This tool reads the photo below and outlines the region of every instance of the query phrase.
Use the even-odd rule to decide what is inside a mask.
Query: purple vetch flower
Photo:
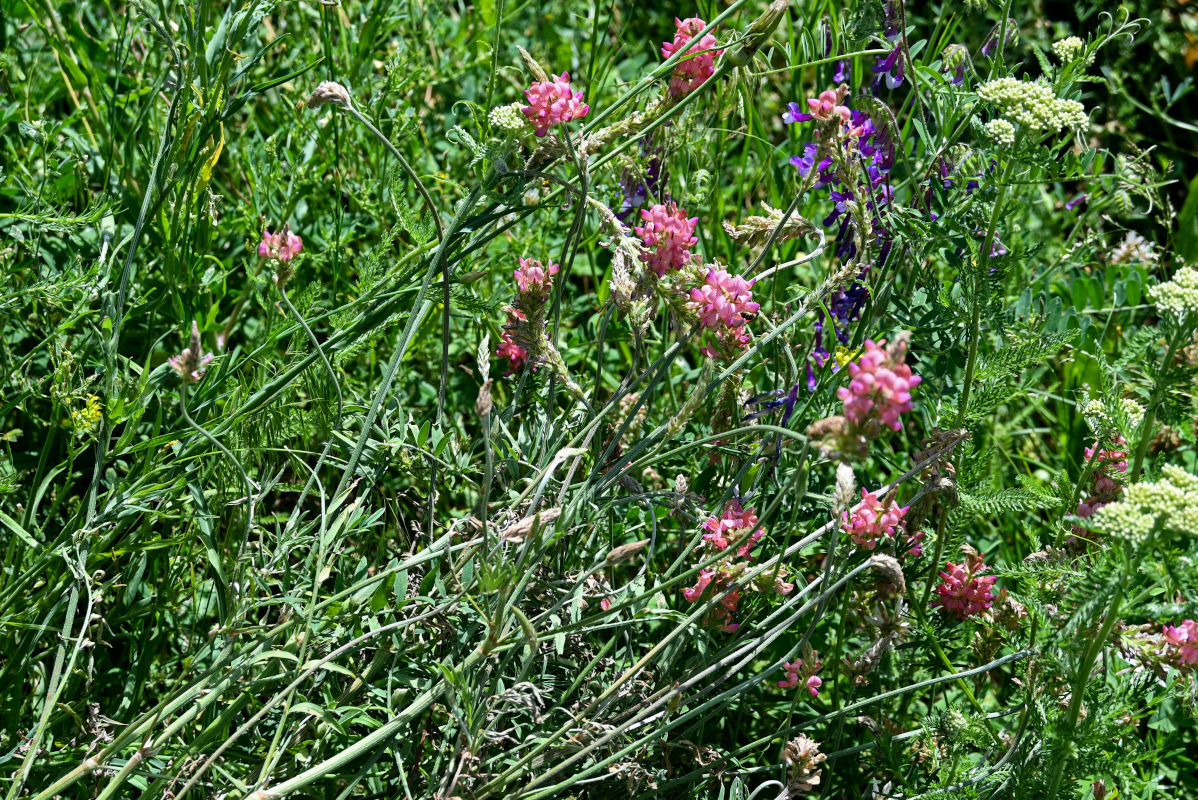
[[[838,84],[848,81],[849,61],[844,58],[835,62],[835,70],[832,77],[832,81]]]
[[[1064,204],[1064,208],[1071,211],[1088,200],[1088,194],[1083,192],[1077,195]]]
[[[905,76],[905,66],[902,54],[902,48],[901,43],[895,45],[891,53],[884,57],[880,57],[872,70],[878,77],[875,81],[875,87],[879,87],[884,83],[888,89],[894,90],[903,83]]]
[[[785,124],[792,124],[813,119],[812,115],[804,111],[802,106],[796,102],[789,102],[787,105],[787,110],[783,115],[782,119]]]
[[[618,183],[620,204],[614,216],[623,221],[651,201],[657,201],[662,195],[662,190],[669,178],[669,174],[662,159],[655,155],[645,163],[644,168],[631,167],[625,170]]]

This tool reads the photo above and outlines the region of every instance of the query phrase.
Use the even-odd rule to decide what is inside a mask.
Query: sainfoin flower
[[[641,257],[651,271],[660,277],[671,271],[679,270],[692,259],[691,249],[698,241],[693,234],[698,221],[697,217],[687,218],[685,210],[671,202],[664,204],[657,204],[640,212],[644,225],[633,228],[634,233],[642,240],[646,251]]]
[[[1178,666],[1190,666],[1198,663],[1198,622],[1188,619],[1179,626],[1163,625],[1163,634],[1166,659]]]
[[[817,659],[813,659],[814,663],[804,670],[804,662],[802,658],[798,658],[791,662],[784,662],[782,666],[785,672],[785,679],[777,682],[778,688],[794,688],[802,683],[813,698],[818,696],[818,691],[822,684],[822,679],[815,674],[822,665]]]
[[[535,129],[535,136],[544,137],[551,127],[584,117],[589,113],[589,106],[582,102],[583,95],[581,91],[571,92],[569,72],[563,72],[560,77],[551,76],[551,80],[534,82],[525,92],[529,105],[521,109]]]
[[[196,383],[204,377],[206,371],[206,367],[214,358],[213,354],[204,352],[200,332],[197,323],[193,321],[189,345],[179,355],[171,356],[168,360],[169,365],[185,383]]]
[[[989,609],[994,598],[992,588],[998,577],[983,574],[987,569],[982,554],[972,553],[967,555],[965,562],[961,564],[946,563],[946,569],[939,573],[943,583],[934,588],[939,598],[931,603],[961,621]]]
[[[519,258],[519,267],[513,272],[520,294],[537,298],[547,298],[552,285],[552,277],[560,271],[560,266],[551,262],[547,265],[543,265],[539,260]]]
[[[722,595],[717,605],[708,611],[707,622],[725,632],[734,632],[739,628],[739,624],[732,621],[732,612],[736,612],[742,593],[740,589],[728,589],[734,573],[725,566],[715,570],[701,569],[693,586],[683,588],[682,593],[687,602],[692,603],[698,602],[708,590]]]
[[[676,99],[692,92],[710,78],[715,72],[714,62],[716,57],[722,54],[724,50],[716,49],[717,41],[716,37],[710,33],[695,41],[696,35],[706,27],[706,23],[700,18],[695,17],[684,20],[675,18],[676,31],[672,41],[663,43],[661,51],[663,58],[668,59],[680,50],[693,54],[685,57],[675,64],[669,84],[669,94]]]
[[[727,504],[721,517],[709,516],[702,527],[708,532],[703,535],[704,540],[716,550],[724,551],[735,541],[741,538],[748,532],[754,530],[748,540],[737,548],[737,556],[747,558],[752,548],[764,535],[764,529],[752,530],[757,527],[758,519],[753,508],[744,509],[738,501],[734,499]]]
[[[289,262],[302,251],[303,247],[302,239],[297,235],[285,224],[282,230],[276,233],[272,233],[268,230],[263,231],[262,239],[257,250],[259,256],[263,258],[275,259],[284,263]]]
[[[905,364],[906,343],[900,338],[888,348],[883,348],[885,340],[875,343],[871,340],[865,341],[865,352],[855,361],[847,365],[851,378],[849,385],[838,388],[837,394],[844,404],[844,416],[854,424],[864,427],[875,421],[895,431],[902,429],[901,416],[913,408],[911,392],[921,382],[921,378],[912,374],[910,367]]]
[[[846,511],[842,516],[842,528],[848,533],[855,544],[867,550],[874,550],[883,538],[894,539],[897,535],[896,528],[901,527],[908,507],[899,507],[889,498],[883,503],[874,492],[867,492],[863,487],[861,491],[862,499],[850,512]]]
[[[707,328],[718,331],[723,328],[737,328],[743,326],[746,321],[745,315],[755,314],[759,309],[759,303],[753,302],[751,290],[752,282],[738,275],[733,275],[722,269],[710,269],[704,284],[698,288],[692,289],[690,295],[692,307],[697,311],[700,323]]]

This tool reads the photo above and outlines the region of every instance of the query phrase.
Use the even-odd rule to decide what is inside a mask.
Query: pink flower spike
[[[519,258],[519,267],[513,272],[519,292],[524,295],[534,295],[538,297],[548,297],[549,291],[552,285],[552,276],[558,274],[560,267],[552,262],[546,266],[534,259]]]
[[[718,43],[715,36],[709,33],[696,41],[695,37],[707,26],[701,18],[694,17],[683,20],[675,19],[676,31],[672,41],[663,43],[661,52],[663,58],[667,59],[680,51],[692,53],[675,64],[669,84],[669,95],[674,98],[682,97],[692,92],[708,80],[715,73],[715,59],[725,51],[716,48]]]
[[[931,603],[960,620],[982,613],[990,607],[994,598],[992,588],[997,579],[996,576],[983,575],[987,568],[982,554],[967,555],[966,563],[960,564],[947,563],[945,570],[939,573],[942,583],[934,589],[939,598]]]
[[[863,487],[861,491],[862,501],[853,508],[851,512],[845,512],[842,516],[842,529],[848,533],[855,544],[867,550],[874,550],[880,541],[886,538],[894,539],[897,535],[896,528],[903,525],[903,519],[909,507],[898,507],[893,501],[881,502],[875,493],[866,491]]]
[[[569,73],[563,72],[560,77],[550,76],[551,80],[535,82],[525,92],[529,105],[522,108],[522,112],[535,129],[535,136],[544,137],[552,127],[585,117],[589,112],[589,106],[582,102],[583,95],[581,91],[571,92]]]
[[[910,367],[905,362],[906,344],[900,340],[884,350],[885,340],[876,343],[867,339],[864,353],[855,361],[849,363],[847,369],[851,379],[848,385],[837,388],[837,395],[844,403],[844,417],[859,427],[883,426],[895,431],[902,430],[901,415],[913,409],[911,391],[922,382],[921,378],[912,374]]]
[[[274,259],[286,263],[290,261],[302,251],[303,247],[302,239],[297,235],[285,224],[280,232],[272,233],[268,230],[264,230],[257,252],[260,257]]]
[[[1198,663],[1198,622],[1188,619],[1179,626],[1163,625],[1163,639],[1167,643],[1166,652],[1166,658],[1178,666],[1191,666]]]
[[[704,285],[692,290],[690,296],[691,300],[690,304],[698,313],[700,323],[707,328],[718,331],[722,328],[735,328],[746,324],[745,315],[755,314],[761,306],[752,299],[751,282],[738,275],[733,275],[722,269],[713,269],[708,272]]]
[[[641,260],[659,277],[682,268],[693,258],[691,250],[697,243],[697,239],[693,234],[698,221],[697,217],[687,217],[685,210],[671,202],[664,204],[657,204],[640,212],[644,225],[632,229],[644,245],[645,252],[641,253]]]

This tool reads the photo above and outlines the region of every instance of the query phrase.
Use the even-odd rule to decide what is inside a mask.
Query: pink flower
[[[906,343],[900,340],[887,349],[883,349],[884,340],[877,343],[867,339],[864,353],[855,361],[847,364],[851,379],[849,385],[838,388],[837,394],[844,404],[844,417],[860,426],[875,421],[895,431],[902,429],[900,416],[912,409],[911,391],[920,384],[922,378],[913,375],[909,366],[905,364]]]
[[[784,662],[783,667],[786,675],[785,679],[777,682],[778,688],[794,688],[802,682],[813,698],[818,697],[818,690],[822,685],[822,679],[815,674],[823,665],[818,658],[813,658],[813,664],[806,670],[802,669],[804,662],[801,657],[792,662]]]
[[[542,298],[547,298],[552,284],[552,277],[559,272],[560,266],[551,262],[547,267],[537,260],[531,259],[519,258],[520,267],[515,270],[514,275],[520,294]]]
[[[503,331],[501,338],[501,343],[496,352],[496,356],[509,359],[510,369],[504,374],[509,375],[522,369],[527,361],[527,351],[516,343],[510,331]]]
[[[708,531],[703,538],[718,551],[726,550],[732,542],[740,538],[748,531],[756,527],[758,520],[753,508],[743,509],[738,501],[733,498],[726,506],[722,518],[708,517],[702,528]],[[737,557],[748,558],[750,550],[764,535],[764,530],[756,530],[750,535],[749,540],[737,548]]]
[[[945,570],[939,573],[943,581],[935,590],[939,598],[931,603],[962,620],[980,613],[990,607],[994,596],[991,590],[998,577],[982,575],[986,568],[982,554],[971,554],[966,556],[966,563],[956,565],[948,561]]]
[[[715,573],[705,569],[700,571],[694,586],[682,589],[683,595],[688,602],[693,603],[699,600],[710,584],[715,577]]]
[[[716,49],[717,41],[715,36],[709,32],[696,42],[695,38],[707,25],[701,18],[694,17],[684,20],[675,19],[676,29],[673,41],[663,43],[661,52],[664,59],[668,59],[680,50],[696,53],[676,63],[669,84],[669,94],[676,98],[689,94],[709,79],[715,72],[714,59],[725,51]]]
[[[583,92],[571,92],[569,73],[563,72],[559,78],[551,76],[551,80],[535,82],[525,92],[529,104],[521,110],[535,128],[535,136],[544,137],[551,127],[584,117],[589,113],[589,106],[582,102]]]
[[[829,89],[822,92],[817,99],[810,98],[806,101],[812,117],[817,120],[828,120],[835,116],[839,116],[844,123],[850,123],[851,113],[846,106],[839,104],[840,97],[837,91]]]
[[[752,300],[751,282],[738,275],[733,275],[722,269],[713,269],[708,272],[704,285],[690,291],[690,304],[698,313],[700,323],[710,329],[718,331],[722,328],[738,328],[746,323],[745,315],[757,313],[760,305]]]
[[[634,232],[642,241],[647,252],[641,254],[641,258],[659,278],[667,272],[678,270],[689,262],[692,257],[691,250],[698,241],[693,234],[698,221],[697,217],[686,218],[686,211],[671,203],[657,204],[640,212],[645,225],[633,228]]]
[[[855,544],[867,550],[874,550],[881,539],[896,537],[896,526],[901,526],[908,507],[899,507],[890,500],[884,503],[879,500],[876,494],[862,489],[862,501],[853,508],[851,513],[845,512],[842,516],[842,527],[850,536]]]
[[[918,531],[904,536],[904,541],[907,546],[906,555],[913,557],[921,557],[923,554],[923,541],[926,537],[926,531]]]
[[[263,258],[276,259],[284,263],[288,262],[302,251],[303,245],[301,238],[290,230],[286,223],[279,233],[272,233],[268,230],[264,230],[261,242],[258,247],[258,255]]]
[[[1127,451],[1108,449],[1099,449],[1097,441],[1094,446],[1085,448],[1085,456],[1087,460],[1094,459],[1094,492],[1097,499],[1107,502],[1117,499],[1122,494],[1122,484],[1116,474],[1126,473],[1128,468]]]
[[[1190,666],[1198,663],[1198,622],[1188,619],[1179,626],[1163,625],[1163,638],[1171,647],[1166,647],[1166,658],[1179,666]]]

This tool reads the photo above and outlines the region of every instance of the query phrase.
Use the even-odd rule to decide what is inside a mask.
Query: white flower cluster
[[[1187,266],[1177,270],[1172,279],[1149,289],[1149,296],[1161,310],[1182,320],[1192,314],[1198,313],[1198,269]]]
[[[997,118],[988,122],[983,126],[986,134],[994,143],[1000,146],[1009,146],[1014,143],[1015,135],[1015,129],[1011,122],[1002,118]]]
[[[1109,260],[1113,264],[1139,263],[1150,266],[1155,265],[1158,260],[1153,244],[1134,231],[1129,231],[1119,245],[1110,253]]]
[[[1098,438],[1112,442],[1117,436],[1130,434],[1138,428],[1144,416],[1145,410],[1143,406],[1129,398],[1120,398],[1118,403],[1123,419],[1126,423],[1126,430],[1122,430],[1105,406],[1101,399],[1091,398],[1084,403],[1081,409],[1082,415],[1091,431]]]
[[[1079,37],[1071,36],[1053,43],[1052,48],[1053,53],[1060,60],[1062,64],[1069,64],[1080,59],[1084,53],[1085,45],[1083,41]],[[1085,64],[1088,65],[1093,62],[1093,55],[1086,57]]]
[[[496,107],[488,113],[488,120],[494,128],[509,136],[515,136],[526,131],[528,126],[528,121],[522,113],[522,104],[518,102]]]
[[[1101,507],[1085,522],[1086,526],[1123,538],[1133,543],[1142,542],[1157,525],[1165,533],[1193,534],[1198,528],[1198,477],[1172,465],[1165,465],[1162,471],[1162,480],[1138,483],[1126,488],[1123,499]]]
[[[1011,77],[1006,77],[984,83],[978,90],[979,97],[997,108],[1007,117],[1034,130],[1053,132],[1076,129],[1085,125],[1088,118],[1081,103],[1057,97],[1050,88],[1039,83],[1021,81]]]

